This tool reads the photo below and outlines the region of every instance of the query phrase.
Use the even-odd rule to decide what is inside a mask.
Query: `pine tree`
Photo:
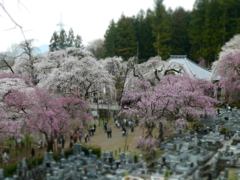
[[[109,25],[107,30],[104,36],[105,38],[104,43],[105,53],[105,57],[112,57],[116,55],[116,44],[117,32],[117,28],[115,23],[114,20],[111,20],[110,25]]]
[[[49,48],[51,52],[58,50],[59,50],[59,37],[56,31],[55,31],[52,36],[50,42]]]
[[[204,41],[205,48],[204,48],[202,52],[202,56],[206,61],[207,66],[208,66],[214,61],[217,59],[217,56],[221,49],[222,43],[223,31],[220,30],[222,30],[220,22],[220,18],[222,13],[219,0],[211,0],[207,5],[205,8],[206,8],[205,22]]]
[[[60,32],[59,39],[59,47],[60,49],[64,49],[68,47],[67,44],[67,37],[66,33],[64,29],[63,28]]]
[[[152,57],[156,56],[156,52],[153,43],[155,39],[152,33],[153,29],[152,27],[153,21],[153,13],[149,8],[146,13],[142,10],[139,12],[135,20],[134,25],[134,26],[136,33],[138,45],[138,57],[139,61],[137,62],[141,63],[146,61],[151,57]]]
[[[76,48],[83,48],[84,46],[82,44],[82,39],[80,35],[77,35],[74,41],[74,44]]]
[[[239,34],[240,32],[240,11],[239,13],[240,5],[240,1],[238,0],[229,0],[227,1],[223,0],[219,0],[220,2],[220,7],[222,11],[220,23],[221,23],[222,29],[224,33],[223,39],[223,44],[231,39],[235,34]]]
[[[190,44],[191,42],[190,58],[193,59],[198,59],[199,57],[203,57],[203,51],[205,47],[204,40],[204,36],[206,28],[204,27],[206,26],[205,22],[206,8],[208,4],[208,0],[203,0],[201,1],[197,1],[196,0],[195,7],[191,13],[191,18],[189,30]]]
[[[124,58],[122,59],[129,60],[127,59],[134,56],[137,54],[137,50],[136,46],[137,44],[137,40],[135,32],[133,25],[133,19],[128,17],[125,17],[123,14],[122,16],[118,22],[118,27],[117,36],[116,43],[117,41],[116,48],[116,54],[117,56],[121,56]]]
[[[190,19],[190,13],[185,11],[182,7],[175,9],[175,10],[171,15],[171,44],[172,54],[177,55],[181,55],[186,54],[188,55],[190,48],[188,32],[188,28]]]
[[[163,59],[167,59],[171,53],[170,42],[170,36],[171,38],[170,31],[170,23],[169,25],[170,20],[168,15],[163,4],[163,0],[155,0],[154,14],[155,12],[153,27],[153,34],[155,38],[155,42],[153,42],[154,44],[155,49],[162,58]]]
[[[72,28],[71,27],[68,33],[67,40],[67,47],[74,47],[74,40],[75,38],[74,33]]]

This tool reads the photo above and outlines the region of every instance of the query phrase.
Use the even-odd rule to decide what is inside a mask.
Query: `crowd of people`
[[[85,142],[86,143],[90,141],[90,137],[94,136],[94,134],[96,130],[96,126],[95,124],[91,126],[90,126],[87,131],[83,132],[78,128],[70,135],[70,142],[69,147],[72,148],[75,142],[76,143],[81,143]],[[115,117],[114,116],[114,121],[117,128],[118,129],[122,131],[122,137],[125,137],[127,133],[127,129],[131,130],[131,132],[134,132],[134,127],[137,126],[138,126],[138,120],[127,119],[125,118],[121,120],[119,118]],[[112,127],[108,126],[108,122],[104,120],[103,125],[103,129],[106,134],[107,134],[107,138],[112,138]],[[84,137],[84,141],[83,139]]]
[[[75,143],[79,142],[82,143],[82,139],[84,138],[84,142],[86,143],[90,141],[90,138],[92,135],[93,137],[96,130],[96,124],[93,124],[95,125],[89,127],[87,131],[83,132],[82,132],[78,126],[76,129],[75,131],[74,129],[74,133],[70,135],[70,142],[69,147],[72,148],[74,143]]]
[[[87,130],[83,131],[78,127],[76,128],[70,136],[70,142],[69,147],[72,148],[73,148],[74,143],[86,143],[90,141],[90,137],[94,136],[94,135],[96,131],[96,124],[89,126],[89,128]],[[131,132],[134,132],[134,127],[137,126],[138,126],[138,120],[132,121],[134,120],[129,119],[125,119],[125,118],[121,120],[120,119],[115,117],[114,120],[116,126],[121,132],[122,130],[122,137],[125,137],[127,133],[127,130],[131,130]],[[110,127],[107,121],[104,121],[103,123],[103,127],[104,131],[107,135],[107,138],[112,138],[112,127]],[[10,150],[7,148],[5,148],[2,152],[2,158],[4,163],[8,163],[10,158],[9,159],[9,154]],[[57,143],[58,147],[64,148],[66,139],[64,136],[59,136],[57,139]],[[37,143],[36,149],[40,149],[47,146],[46,140],[40,139]],[[35,156],[35,150],[33,146],[31,149],[31,158],[34,158]]]

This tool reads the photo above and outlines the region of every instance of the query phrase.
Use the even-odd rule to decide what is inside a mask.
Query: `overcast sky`
[[[153,9],[154,0],[4,0],[0,0],[0,3],[3,3],[6,9],[16,22],[23,27],[24,33],[27,39],[35,39],[37,40],[35,44],[37,46],[44,44],[48,44],[54,31],[60,29],[57,25],[60,21],[61,13],[62,15],[62,21],[66,26],[63,28],[67,31],[72,27],[75,34],[78,34],[82,37],[83,43],[86,46],[88,42],[103,37],[107,29],[111,19],[118,20],[123,13],[126,16],[131,16],[136,15],[142,8],[145,12],[148,8]],[[0,7],[0,51],[6,51],[11,44],[20,42],[23,38],[20,30],[16,28],[14,30],[14,25]],[[172,7],[173,11],[176,7],[182,6],[185,10],[192,10],[195,0],[164,0],[164,4],[166,8]]]

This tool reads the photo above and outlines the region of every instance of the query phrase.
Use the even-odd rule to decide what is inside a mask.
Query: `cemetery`
[[[238,123],[240,115],[234,107],[232,111],[223,112],[214,119],[211,119],[212,125],[204,124],[205,118],[200,121],[204,128],[197,128],[197,131],[185,131],[181,128],[174,132],[172,139],[165,138],[159,145],[163,152],[161,158],[150,164],[146,162],[141,154],[132,156],[132,152],[119,152],[118,157],[114,156],[113,151],[103,152],[100,158],[90,150],[83,152],[81,144],[74,144],[73,150],[73,154],[66,158],[64,150],[62,150],[57,160],[53,160],[53,152],[45,152],[43,162],[34,168],[28,167],[26,157],[18,162],[16,173],[11,177],[4,177],[3,169],[0,169],[0,180],[88,180],[160,180],[164,179],[173,180],[228,180],[230,176],[230,169],[240,169],[240,128]],[[227,132],[221,133],[221,128],[227,128]],[[240,171],[235,171],[236,177],[240,174]],[[230,128],[229,123],[232,127]]]
[[[145,12],[142,8],[136,16],[128,17],[124,15],[124,10],[118,21],[111,20],[103,38],[92,40],[87,47],[83,45],[82,37],[74,32],[71,26],[67,34],[62,19],[57,25],[60,29],[52,34],[46,51],[38,53],[35,40],[42,37],[35,37],[38,31],[29,36],[23,20],[31,20],[26,16],[16,15],[12,10],[13,5],[0,0],[1,18],[9,20],[20,31],[22,38],[17,33],[12,47],[0,52],[0,150],[0,180],[240,180],[240,174],[240,67],[240,45],[238,4],[234,1],[224,2],[224,0],[212,1],[195,0],[192,12],[179,7],[174,10],[166,8],[162,0],[154,0],[153,10],[149,9]],[[95,6],[101,13],[91,7],[84,6],[85,2],[68,2],[62,7],[65,11],[70,7],[69,15],[73,21],[69,24],[87,29],[87,34],[93,38],[94,34],[101,31],[100,27],[106,18],[110,18],[117,9],[121,9],[120,4],[126,4],[121,1],[119,5],[102,4]],[[58,5],[34,2],[40,11],[33,12],[32,19],[43,27],[39,32],[43,34],[50,30],[51,26],[46,26],[55,16]],[[1,45],[6,46],[11,40],[4,37]],[[88,9],[87,16],[78,14]],[[8,23],[1,26],[9,31]],[[34,14],[42,15],[40,19],[34,18]],[[97,20],[102,14],[108,14],[104,18]],[[134,3],[135,7],[143,3]],[[19,1],[18,6],[25,6]],[[88,19],[93,14],[94,20]],[[129,0],[128,5],[133,11]],[[87,19],[87,24],[81,20]],[[109,9],[104,10],[103,5]]]

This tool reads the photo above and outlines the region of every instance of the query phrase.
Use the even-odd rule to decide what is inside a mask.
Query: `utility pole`
[[[61,30],[64,28],[62,27],[67,25],[63,24],[62,19],[62,14],[61,14],[60,18],[60,22],[56,25],[60,27],[60,31],[59,32],[61,32]]]
[[[160,53],[159,54],[159,49],[160,41],[159,43],[160,36],[158,32],[158,56]]]
[[[137,64],[139,64],[138,56],[139,52],[139,41],[137,41]]]

